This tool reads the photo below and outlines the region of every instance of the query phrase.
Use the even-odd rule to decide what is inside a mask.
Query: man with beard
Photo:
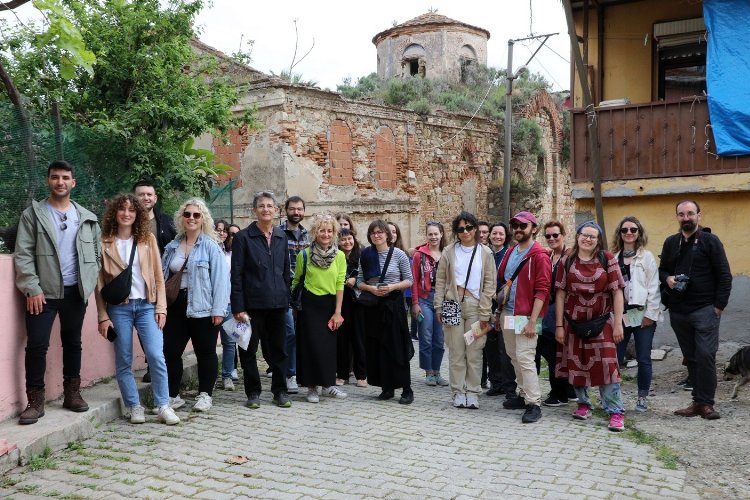
[[[294,277],[295,271],[297,254],[310,245],[307,230],[301,225],[305,212],[305,202],[300,196],[291,196],[286,200],[285,209],[287,219],[280,224],[280,228],[286,233],[291,271],[290,277]],[[296,380],[296,349],[295,326],[292,310],[290,307],[286,317],[286,347],[288,358],[288,364],[286,376],[288,393],[297,394],[299,390]]]
[[[522,210],[511,219],[510,224],[517,245],[506,252],[498,270],[500,281],[506,285],[500,289],[505,289],[504,297],[498,297],[498,310],[500,314],[498,330],[502,329],[505,346],[514,368],[519,395],[503,402],[504,409],[525,409],[521,423],[535,423],[541,418],[541,393],[535,362],[538,332],[541,328],[541,320],[544,316],[548,307],[551,282],[551,264],[547,253],[540,243],[533,240],[539,228],[537,218],[529,212]],[[524,328],[517,327],[516,322],[526,321]]]
[[[697,201],[687,200],[676,204],[676,214],[680,232],[667,238],[664,242],[659,269],[662,286],[662,300],[669,310],[671,325],[674,331],[686,362],[690,379],[693,383],[692,402],[688,407],[675,411],[675,415],[688,417],[697,416],[711,420],[720,418],[720,414],[713,409],[717,381],[715,360],[718,347],[720,316],[728,303],[732,284],[732,277],[728,261],[720,239],[700,226],[701,212]]]
[[[163,213],[155,206],[158,201],[158,197],[155,191],[155,185],[150,181],[142,180],[135,183],[133,187],[133,192],[136,196],[147,212],[150,223],[151,231],[156,238],[160,253],[163,254],[165,245],[174,239],[176,232],[173,219],[166,214]]]

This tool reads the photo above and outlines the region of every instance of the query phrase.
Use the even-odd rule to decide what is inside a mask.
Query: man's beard
[[[697,224],[693,221],[689,220],[682,223],[681,226],[682,231],[687,232],[691,232],[695,230],[697,226]]]
[[[524,243],[530,240],[532,236],[531,232],[528,233],[524,232],[518,232],[514,233],[514,239],[519,243]],[[520,234],[520,238],[518,237]]]
[[[287,218],[288,221],[294,224],[299,224],[303,218],[303,216],[295,214],[296,215],[288,215]]]

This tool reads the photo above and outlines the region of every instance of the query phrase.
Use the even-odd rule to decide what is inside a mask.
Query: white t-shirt
[[[463,287],[466,282],[466,275],[474,248],[474,247],[466,247],[458,243],[454,246],[455,254],[455,274],[457,286]],[[465,287],[468,293],[479,300],[482,277],[482,248],[478,247],[475,253],[468,282]]]
[[[136,250],[133,260],[132,269],[132,284],[129,299],[146,299],[146,286],[141,271],[138,251]],[[116,245],[118,253],[122,261],[126,265],[129,263],[131,250],[133,243],[133,237],[126,240],[122,240],[116,237]]]

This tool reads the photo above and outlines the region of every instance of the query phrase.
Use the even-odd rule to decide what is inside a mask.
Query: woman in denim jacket
[[[612,248],[618,261],[625,283],[624,297],[625,301],[624,324],[624,340],[617,345],[618,363],[623,366],[627,346],[631,336],[634,337],[638,370],[637,376],[638,388],[638,397],[635,409],[643,413],[648,410],[647,398],[649,393],[652,377],[651,349],[657,322],[661,320],[661,299],[658,266],[652,253],[644,248],[647,242],[646,232],[639,220],[632,216],[627,216],[620,221],[615,232]]]
[[[182,356],[188,341],[192,342],[197,361],[199,391],[193,411],[208,411],[212,405],[212,393],[217,375],[218,363],[216,348],[219,326],[224,319],[229,301],[229,274],[224,253],[216,242],[213,219],[204,201],[196,197],[184,202],[175,215],[176,238],[165,247],[162,263],[165,280],[182,269],[187,258],[187,263],[181,277],[180,293],[174,303],[168,306],[167,321],[164,330],[164,350],[169,380],[170,406],[174,409],[184,406],[186,402],[178,395],[183,372]]]

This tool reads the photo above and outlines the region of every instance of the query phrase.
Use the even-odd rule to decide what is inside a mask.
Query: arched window
[[[404,76],[425,76],[426,56],[426,51],[420,44],[410,44],[404,51],[402,58],[402,66],[404,69]],[[420,63],[423,69],[420,73]]]
[[[353,184],[352,140],[350,129],[343,120],[335,120],[331,123],[329,135],[329,183],[332,185],[347,186]]]
[[[476,52],[470,45],[464,45],[461,49],[459,54],[460,66],[460,79],[461,83],[471,83],[470,80],[471,76],[478,68]]]

